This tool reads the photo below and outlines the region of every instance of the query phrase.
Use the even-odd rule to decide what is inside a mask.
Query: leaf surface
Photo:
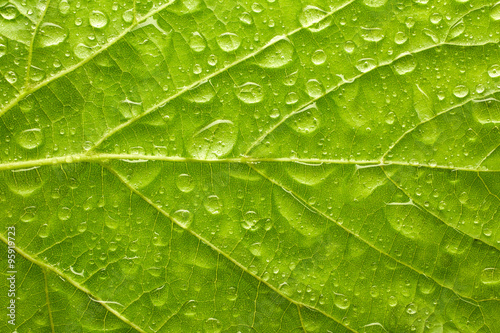
[[[17,266],[17,331],[143,332],[500,332],[500,51],[500,6],[489,0],[442,3],[374,0],[354,1],[272,0],[251,2],[202,0],[98,2],[97,1],[0,2],[0,197],[2,253],[7,253],[9,226],[16,226]],[[1,285],[0,299],[8,305],[8,286]],[[2,331],[14,328],[5,321],[0,323]]]

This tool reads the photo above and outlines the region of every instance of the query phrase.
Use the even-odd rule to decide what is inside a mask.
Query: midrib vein
[[[84,153],[43,159],[0,163],[0,171],[5,170],[19,170],[51,165],[58,165],[80,163],[104,163],[115,160],[122,160],[130,162],[153,161],[180,163],[230,163],[251,165],[257,163],[294,163],[315,165],[320,164],[336,164],[369,167],[394,166],[420,167],[439,170],[460,171],[483,173],[494,172],[500,172],[500,170],[483,170],[472,167],[454,167],[443,165],[438,165],[416,164],[412,163],[395,161],[384,162],[380,160],[360,160],[338,159],[294,158],[263,158],[241,157],[218,159],[199,159],[174,156],[162,156],[148,155],[126,154]]]
[[[24,251],[17,246],[15,249],[17,253],[27,260],[40,267],[45,275],[47,270],[59,276],[69,283],[77,289],[87,294],[90,298],[98,303],[102,306],[108,311],[115,315],[119,319],[132,328],[142,333],[146,333],[146,331],[141,328],[134,323],[130,321],[117,311],[109,306],[106,302],[102,300],[85,287],[81,285],[77,282],[55,267],[45,263],[36,258]],[[7,246],[8,242],[4,234],[0,232],[0,241],[4,242]]]
[[[355,332],[351,327],[346,326],[340,321],[322,310],[293,299],[284,294],[277,288],[257,275],[253,273],[240,263],[208,240],[188,227],[187,230],[183,225],[161,208],[158,206],[149,198],[136,189],[124,178],[113,169],[104,165],[102,167],[112,174],[128,189],[133,193],[137,195],[148,204],[158,211],[178,226],[189,233],[193,236],[242,270],[242,271],[255,279],[260,283],[265,285],[292,304],[302,307],[313,309],[328,318],[343,326],[351,332]]]

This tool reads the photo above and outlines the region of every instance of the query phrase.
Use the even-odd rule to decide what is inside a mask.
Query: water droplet
[[[217,195],[210,195],[205,199],[204,204],[205,209],[211,214],[214,215],[220,214],[222,210],[222,203],[220,199]]]
[[[220,333],[222,330],[222,325],[220,321],[218,319],[214,318],[209,318],[204,322],[203,327],[205,333]]]
[[[4,76],[7,81],[11,84],[13,84],[17,82],[17,74],[13,71],[8,71]]]
[[[481,273],[481,282],[484,284],[499,284],[500,282],[500,269],[494,268],[485,268]]]
[[[348,309],[350,305],[350,301],[345,295],[336,293],[334,299],[334,303],[338,308],[343,309]]]
[[[0,9],[0,15],[6,20],[14,20],[19,14],[17,7],[11,4],[9,4],[1,8]]]
[[[363,0],[363,2],[366,6],[374,8],[377,8],[383,6],[388,1],[386,0]]]
[[[33,149],[39,146],[40,146],[43,141],[43,135],[40,129],[36,128],[32,129],[29,129],[21,132],[16,136],[16,140],[18,144],[22,147],[26,149]]]
[[[236,142],[238,133],[237,129],[233,122],[229,120],[216,120],[195,133],[189,141],[187,148],[188,151],[193,158],[202,159],[217,159],[225,156],[231,152]]]
[[[201,73],[202,72],[202,68],[200,64],[195,64],[193,67],[193,73],[197,75]]]
[[[293,61],[294,48],[290,41],[286,39],[281,38],[273,44],[265,49],[260,53],[256,57],[256,61],[259,66],[263,68],[281,68],[287,65]]]
[[[58,217],[61,221],[65,221],[71,218],[71,209],[67,207],[60,207],[58,211]]]
[[[38,232],[38,236],[42,238],[47,238],[49,235],[49,228],[48,224],[43,224],[40,228]]]
[[[394,70],[400,75],[404,75],[413,72],[417,65],[415,59],[413,55],[409,54],[398,59],[393,63]]]
[[[79,224],[77,228],[78,232],[82,233],[86,231],[87,229],[87,222],[84,221]]]
[[[318,98],[324,95],[324,87],[318,80],[312,79],[306,83],[306,91],[309,96],[313,98]]]
[[[377,62],[374,59],[370,58],[365,58],[358,60],[358,61],[355,66],[360,72],[365,73],[373,69],[377,66]]]
[[[45,78],[45,71],[37,67],[33,66],[31,66],[30,78],[32,82],[39,82]]]
[[[201,52],[205,50],[206,46],[206,41],[204,37],[198,32],[193,32],[190,38],[189,45],[192,50],[196,52]]]
[[[325,62],[327,58],[326,53],[322,50],[316,50],[313,54],[311,58],[311,61],[316,65],[320,65],[324,63]]]
[[[463,85],[459,85],[455,87],[453,91],[453,95],[454,95],[458,98],[462,98],[466,97],[469,93],[469,91],[467,87]]]
[[[87,58],[91,56],[92,55],[92,51],[90,47],[89,47],[84,44],[80,43],[74,49],[75,56],[82,60]]]
[[[493,20],[497,21],[500,20],[500,4],[495,4],[497,5],[493,6],[490,12],[490,16]]]
[[[439,24],[442,20],[442,18],[443,18],[441,14],[437,13],[433,13],[430,17],[430,22],[435,25]]]
[[[390,112],[386,115],[385,120],[385,122],[390,125],[393,124],[396,118],[396,116],[394,112]]]
[[[217,62],[217,56],[213,54],[211,54],[208,58],[208,60],[207,61],[210,66],[216,66]]]
[[[68,13],[70,8],[70,6],[67,0],[63,0],[59,2],[59,6],[58,7],[61,14],[64,15]]]
[[[354,51],[356,46],[354,42],[349,40],[344,43],[344,51],[350,54],[351,53]]]
[[[239,16],[239,20],[243,23],[247,25],[251,25],[253,22],[252,16],[247,12],[244,12]]]
[[[404,32],[400,31],[395,34],[394,40],[396,44],[400,45],[405,43],[408,39],[408,38]]]
[[[488,70],[488,74],[491,78],[495,78],[500,76],[500,65],[496,64],[495,64],[491,66],[490,67]]]
[[[255,83],[251,82],[248,82],[237,88],[239,89],[238,90],[236,94],[239,100],[246,104],[254,104],[258,103],[262,101],[264,97],[264,93],[262,87],[259,85]]]
[[[396,297],[394,296],[390,296],[388,300],[388,302],[389,306],[394,307],[398,304],[398,301]]]
[[[37,167],[33,168],[14,170],[9,173],[6,178],[6,182],[9,188],[13,193],[26,197],[30,196],[36,192],[42,187],[43,183],[41,175]]]
[[[37,210],[36,206],[28,206],[30,207],[25,207],[23,215],[20,218],[21,221],[26,222],[26,223],[31,222],[37,219]]]
[[[253,243],[249,248],[250,251],[253,255],[258,257],[262,255],[262,244],[258,242],[257,243]]]
[[[176,184],[179,190],[185,193],[189,193],[190,192],[194,189],[195,185],[195,184],[192,177],[188,174],[180,174],[177,179]]]
[[[418,313],[417,312],[417,306],[413,303],[411,303],[406,306],[406,312],[411,315]]]
[[[300,22],[302,26],[306,28],[318,23],[329,14],[327,12],[317,7],[308,5],[303,10],[299,16],[299,22]]]
[[[320,125],[320,114],[316,105],[316,103],[314,103],[296,112],[290,117],[286,123],[289,126],[298,133],[306,135],[314,133],[318,129]]]
[[[451,27],[448,35],[449,37],[449,39],[453,39],[461,35],[465,30],[465,25],[463,21],[462,20],[458,22],[452,27]]]
[[[298,101],[298,97],[297,93],[293,92],[289,92],[285,98],[285,103],[288,105],[292,105],[297,103]]]
[[[365,41],[374,42],[378,42],[382,40],[385,36],[382,29],[380,28],[363,28],[362,37]]]
[[[203,104],[210,102],[215,97],[216,93],[212,84],[208,81],[206,81],[189,90],[187,94],[185,94],[184,98],[189,101],[196,103]]]
[[[128,9],[130,10],[126,10],[122,15],[122,17],[123,21],[127,23],[131,23],[134,19],[134,13],[133,9]]]
[[[89,21],[90,25],[95,28],[99,29],[104,27],[106,26],[108,22],[108,18],[107,17],[104,13],[100,11],[95,10],[90,14]]]
[[[167,301],[169,297],[169,288],[164,285],[161,286],[151,291],[149,295],[150,295],[151,303],[156,307],[160,307],[164,305]]]
[[[257,223],[259,219],[258,214],[254,211],[248,211],[244,214],[243,218],[242,227],[247,230],[254,230]]]
[[[237,35],[233,33],[228,32],[222,34],[217,37],[217,43],[222,50],[226,52],[231,52],[235,51],[240,47],[241,43],[241,38]]]
[[[68,35],[65,29],[58,25],[50,23],[44,23],[40,28],[39,33],[37,36],[36,42],[37,46],[42,47],[48,47],[57,45],[65,41]]]
[[[193,220],[193,216],[191,212],[187,210],[182,209],[176,211],[172,214],[172,218],[176,220],[180,226],[187,229],[191,224]]]

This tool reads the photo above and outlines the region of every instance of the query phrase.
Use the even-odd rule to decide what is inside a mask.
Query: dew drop
[[[91,56],[92,55],[92,51],[90,47],[89,47],[84,44],[80,43],[74,49],[75,56],[80,59],[85,59]]]
[[[294,48],[290,41],[282,38],[277,41],[256,56],[256,61],[259,66],[263,68],[280,68],[284,67],[293,61]]]
[[[17,7],[11,4],[10,4],[0,8],[0,15],[6,20],[14,20],[19,14]]]
[[[59,2],[59,6],[58,7],[59,11],[62,15],[66,15],[69,12],[70,6],[67,0],[63,0]]]
[[[458,98],[462,98],[466,97],[469,93],[469,91],[467,87],[463,85],[459,85],[455,87],[453,91],[453,95],[454,95]]]
[[[325,62],[327,58],[326,53],[322,50],[316,50],[313,54],[311,58],[312,63],[316,65],[321,65]]]
[[[345,52],[350,54],[351,53],[354,51],[356,46],[354,42],[349,40],[344,43],[344,50]]]
[[[200,52],[204,51],[206,47],[206,41],[204,37],[198,32],[193,32],[191,35],[189,42],[189,45],[192,50],[199,53]]]
[[[481,282],[484,284],[499,284],[500,282],[500,269],[494,268],[485,268],[481,273]]]
[[[318,98],[324,95],[324,87],[318,80],[312,79],[306,83],[306,91],[309,96],[313,98]]]
[[[11,84],[13,84],[17,82],[17,74],[13,71],[8,71],[4,76],[7,81]]]
[[[417,312],[417,306],[413,303],[411,303],[406,306],[406,312],[411,315],[418,313]]]
[[[218,319],[214,318],[209,318],[204,322],[203,327],[205,333],[220,333],[222,330],[222,325],[220,321]]]
[[[488,74],[491,78],[495,78],[500,76],[500,65],[496,64],[495,64],[491,66],[490,67],[488,70]]]
[[[294,115],[290,117],[286,123],[295,131],[300,134],[306,135],[314,133],[318,129],[320,125],[320,115],[316,103],[314,103],[294,113]]]
[[[465,30],[465,25],[463,21],[460,21],[457,23],[452,27],[451,27],[448,35],[450,39],[453,39],[460,36]]]
[[[49,228],[48,224],[43,224],[40,228],[38,232],[38,236],[42,238],[47,238],[49,235]]]
[[[404,32],[400,31],[395,34],[394,40],[396,44],[400,45],[405,43],[408,39],[408,38]]]
[[[297,93],[293,92],[289,92],[285,98],[285,103],[288,105],[293,105],[297,103],[298,101],[298,97]]]
[[[100,11],[95,10],[90,14],[89,21],[90,25],[93,27],[98,29],[103,28],[107,25],[108,21],[107,17],[104,13]]]
[[[497,21],[500,20],[500,3],[493,6],[493,7],[490,12],[490,16],[493,20]]]
[[[211,214],[213,215],[217,215],[221,213],[222,209],[222,203],[220,199],[217,195],[210,195],[205,199],[204,204],[205,209]]]
[[[262,101],[264,97],[264,93],[262,87],[256,83],[248,82],[239,87],[236,94],[239,100],[246,104],[254,104],[258,103]]]
[[[58,211],[58,217],[61,221],[65,221],[71,218],[71,209],[67,207],[60,207]]]
[[[133,9],[128,9],[130,10],[126,10],[122,15],[122,17],[123,21],[127,23],[131,23],[134,19],[134,13]]]
[[[58,25],[50,23],[44,23],[40,28],[39,33],[37,36],[36,45],[43,48],[57,45],[65,41],[68,35],[65,29]]]
[[[247,230],[253,230],[255,227],[259,219],[258,214],[254,211],[248,211],[244,214],[243,218],[242,227]]]
[[[386,0],[363,0],[363,2],[366,6],[374,8],[377,8],[383,6],[388,1]]]
[[[225,156],[231,152],[236,142],[238,132],[236,127],[232,121],[228,120],[216,120],[195,133],[189,141],[187,148],[188,151],[193,158],[204,159],[216,159]]]
[[[335,294],[334,300],[334,304],[339,308],[344,310],[349,308],[350,304],[350,302],[348,298],[345,295],[341,294]]]
[[[372,58],[365,58],[358,60],[358,61],[355,66],[360,72],[364,73],[368,72],[373,69],[377,66],[377,62]]]
[[[404,75],[413,72],[415,69],[417,64],[413,55],[410,54],[396,60],[393,64],[394,69],[398,75]]]
[[[325,11],[317,7],[308,5],[303,10],[299,16],[299,21],[302,26],[306,28],[311,26],[319,22],[329,14]]]
[[[247,12],[244,12],[239,16],[239,20],[243,23],[247,25],[251,25],[253,22],[252,16]]]
[[[241,38],[237,35],[233,33],[228,32],[222,34],[217,37],[217,43],[222,50],[226,52],[231,52],[235,51],[240,47],[241,43]]]
[[[172,214],[172,218],[176,220],[180,226],[187,229],[191,224],[193,221],[193,216],[191,212],[187,210],[182,209],[176,211]]]
[[[180,174],[177,178],[176,184],[179,190],[185,193],[189,193],[190,192],[194,189],[195,185],[195,184],[192,177],[188,174]]]
[[[29,129],[21,132],[16,136],[16,140],[18,144],[22,147],[26,149],[33,149],[41,145],[43,141],[43,135],[40,129],[36,128],[32,129]]]
[[[250,251],[254,256],[259,257],[262,255],[262,244],[258,242],[257,243],[253,243],[249,248]]]

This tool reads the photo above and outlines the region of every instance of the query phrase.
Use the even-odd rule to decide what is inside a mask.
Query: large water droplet
[[[408,39],[407,35],[404,32],[400,31],[396,33],[394,39],[395,43],[399,45],[404,44]]]
[[[276,42],[265,49],[255,57],[258,65],[263,68],[281,68],[287,65],[293,61],[294,48],[290,41],[286,39],[281,38]]]
[[[374,42],[378,42],[382,40],[385,36],[382,29],[380,28],[363,28],[362,37],[365,41]]]
[[[4,76],[7,82],[9,82],[11,84],[15,84],[17,81],[17,74],[13,71],[7,71]]]
[[[193,220],[193,216],[191,212],[187,210],[182,209],[176,211],[172,214],[172,218],[176,220],[181,227],[188,229],[191,224]]]
[[[185,193],[189,193],[190,192],[194,189],[195,185],[195,184],[192,177],[188,174],[180,174],[177,179],[176,183],[179,190]]]
[[[16,137],[16,140],[18,144],[22,147],[26,149],[33,149],[39,146],[40,146],[43,141],[43,135],[40,129],[36,128],[35,129],[31,129],[20,132]]]
[[[481,282],[484,284],[499,284],[500,282],[500,269],[496,268],[485,268],[481,273]]]
[[[189,42],[189,45],[192,50],[196,52],[201,52],[205,50],[206,46],[206,41],[204,37],[198,32],[193,32],[191,35]]]
[[[59,12],[63,15],[65,15],[69,12],[70,6],[67,0],[60,0],[58,8],[59,8]]]
[[[298,133],[306,135],[314,133],[318,129],[320,125],[320,114],[316,105],[316,103],[314,103],[296,112],[287,120],[286,124]]]
[[[95,28],[99,29],[104,27],[106,26],[108,22],[108,18],[107,17],[104,13],[100,11],[95,10],[90,14],[89,21],[90,25]]]
[[[336,293],[334,299],[334,303],[338,308],[342,309],[346,310],[345,309],[349,308],[350,304],[350,300],[345,295]]]
[[[324,63],[325,62],[327,58],[326,54],[323,50],[319,49],[321,50],[316,50],[313,54],[311,58],[312,63],[316,65],[320,65]]]
[[[495,78],[500,76],[500,65],[496,64],[495,64],[491,66],[490,66],[488,70],[488,74],[491,78]]]
[[[287,173],[290,177],[296,181],[301,184],[312,186],[319,184],[325,180],[334,170],[333,166],[329,164],[310,164],[292,163],[287,165],[285,169]]]
[[[413,72],[416,67],[417,64],[413,55],[410,54],[396,60],[393,64],[394,70],[400,75],[404,75]]]
[[[254,104],[258,103],[262,101],[264,97],[264,93],[262,87],[259,85],[255,83],[251,82],[247,82],[238,88],[237,93],[236,93],[239,100],[246,104]]]
[[[453,91],[453,95],[454,95],[458,98],[462,98],[466,97],[469,93],[469,89],[464,85],[459,85],[455,87]]]
[[[313,98],[318,98],[324,95],[324,88],[322,84],[317,80],[315,79],[310,79],[306,84],[306,91],[309,96]]]
[[[14,170],[9,173],[6,178],[6,182],[9,188],[13,193],[26,197],[30,196],[41,188],[43,184],[41,173],[37,167],[26,169],[22,169]]]
[[[377,66],[377,63],[375,59],[371,58],[364,58],[359,60],[358,60],[355,66],[360,72],[364,73],[368,72],[373,69]]]
[[[61,43],[66,39],[68,35],[66,31],[61,26],[50,23],[44,23],[40,28],[37,38],[36,42],[38,46],[43,47],[47,47],[57,45]]]
[[[218,319],[214,318],[209,318],[204,322],[203,327],[205,333],[220,333],[222,330],[222,325],[220,321]]]
[[[198,131],[191,138],[188,143],[187,149],[189,153],[193,158],[202,159],[216,159],[225,156],[231,152],[236,142],[238,132],[236,127],[232,121],[228,120],[216,120]]]
[[[210,102],[215,97],[216,93],[212,84],[208,81],[206,81],[189,90],[187,94],[184,95],[184,98],[189,101],[196,103],[203,104]]]
[[[226,52],[231,52],[235,51],[240,47],[241,43],[241,38],[237,35],[233,33],[228,32],[222,34],[217,37],[217,43],[222,50]]]
[[[204,204],[205,209],[211,214],[213,215],[217,215],[221,213],[222,209],[222,203],[220,199],[217,195],[210,195],[205,199]]]
[[[490,16],[493,20],[497,21],[500,20],[500,3],[493,6],[493,7],[490,11]]]
[[[92,54],[92,49],[86,45],[81,43],[74,48],[74,50],[75,56],[80,59],[85,59],[91,56]]]
[[[132,9],[130,9],[126,11],[122,14],[122,17],[123,21],[127,23],[131,23],[134,19],[134,10]]]
[[[42,238],[47,238],[49,235],[49,225],[47,224],[43,224],[40,228],[38,232],[38,236]]]
[[[9,4],[1,8],[0,9],[0,15],[6,20],[14,20],[19,14],[17,7],[11,4]]]
[[[317,7],[308,5],[303,10],[299,16],[299,22],[300,22],[302,26],[306,28],[318,23],[319,22],[327,16],[328,14],[327,12]]]
[[[462,20],[458,22],[452,27],[451,27],[448,35],[449,37],[449,39],[453,39],[461,35],[465,30],[465,25],[463,21]]]
[[[67,207],[60,207],[58,211],[58,217],[61,221],[65,221],[71,218],[72,212],[71,214],[71,209]]]

